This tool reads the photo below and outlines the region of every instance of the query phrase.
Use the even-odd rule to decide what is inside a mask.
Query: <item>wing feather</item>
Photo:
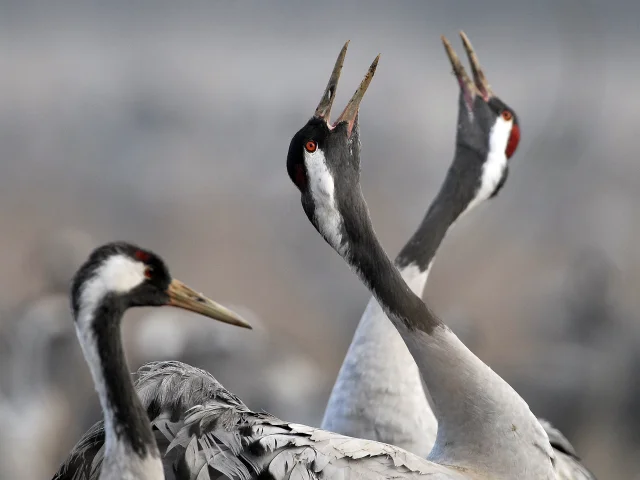
[[[587,469],[581,462],[573,446],[565,436],[547,420],[539,418],[538,420],[543,427],[547,434],[551,445],[554,449],[556,455],[555,468],[558,475],[558,480],[597,480],[594,474]]]
[[[337,479],[404,479],[428,477],[432,479],[472,478],[472,473],[448,468],[425,460],[399,448],[369,440],[352,438],[308,426],[285,422],[266,413],[253,412],[236,396],[227,390],[208,372],[176,361],[148,363],[136,372],[136,389],[155,429],[159,448],[163,452],[166,478],[173,480],[215,480],[222,478],[237,480],[250,480],[265,475],[270,478],[296,480]],[[98,422],[81,438],[55,476],[53,480],[98,480],[103,456],[104,432],[102,422]],[[582,465],[569,441],[547,421],[541,420],[542,424],[556,452],[556,468],[559,480],[595,480],[595,476]]]
[[[165,478],[175,480],[215,480],[222,478],[237,480],[249,480],[264,476],[276,479],[304,480],[329,479],[363,479],[374,480],[386,478],[405,479],[427,477],[434,479],[469,478],[458,471],[433,463],[395,447],[368,440],[356,439],[306,426],[285,422],[266,413],[253,412],[236,396],[228,391],[208,372],[176,361],[148,363],[136,372],[136,389],[153,425],[160,450],[164,455]],[[54,480],[98,480],[103,456],[104,432],[102,422],[98,422],[81,438],[55,476]]]

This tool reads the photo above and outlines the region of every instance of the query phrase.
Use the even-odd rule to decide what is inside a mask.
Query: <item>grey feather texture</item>
[[[548,435],[551,446],[555,449],[556,457],[555,468],[558,476],[558,480],[597,480],[594,474],[587,469],[581,462],[573,446],[565,436],[547,420],[539,418],[538,420]]]
[[[163,457],[166,478],[178,480],[213,480],[223,478],[242,480],[262,478],[283,479],[402,479],[409,478],[456,479],[475,478],[472,473],[436,464],[397,447],[368,440],[351,438],[316,428],[285,422],[266,413],[253,412],[237,397],[228,391],[207,372],[176,361],[146,363],[137,373],[136,388],[155,428],[159,449]],[[103,424],[99,422],[83,436],[55,476],[54,480],[97,480],[102,462],[104,438]]]

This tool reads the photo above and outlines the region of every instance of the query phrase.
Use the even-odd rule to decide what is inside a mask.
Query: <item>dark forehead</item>
[[[297,145],[305,142],[308,140],[313,140],[322,145],[326,140],[330,133],[330,131],[325,121],[314,117],[309,120],[306,125],[299,130],[294,136],[292,140],[292,145],[295,144]]]
[[[514,118],[514,123],[518,124],[518,120],[516,112],[508,105],[504,102],[497,96],[493,96],[488,102],[491,108],[498,113],[500,113],[505,110],[507,110],[511,112]]]

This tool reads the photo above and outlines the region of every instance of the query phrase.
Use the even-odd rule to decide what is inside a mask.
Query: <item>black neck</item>
[[[430,334],[435,327],[443,323],[430,311],[420,298],[411,291],[389,258],[379,242],[371,224],[366,204],[358,189],[354,189],[355,194],[349,203],[352,207],[343,212],[343,225],[347,243],[346,260],[356,271],[363,281],[367,285],[388,315],[396,318],[403,322],[406,327],[412,330],[418,329]]]
[[[458,147],[453,163],[448,172],[439,192],[431,204],[419,227],[402,249],[396,258],[396,263],[400,269],[414,264],[422,271],[426,271],[432,261],[448,230],[451,226],[467,207],[473,199],[479,181],[477,177],[462,175],[456,167],[461,156],[478,155],[465,149]]]
[[[99,367],[104,384],[105,404],[102,406],[110,411],[113,433],[118,439],[128,444],[137,455],[143,457],[149,454],[157,454],[157,447],[154,435],[147,414],[138,397],[128,367],[122,343],[120,321],[125,310],[106,300],[96,311],[91,326],[95,340],[97,353],[99,360]]]

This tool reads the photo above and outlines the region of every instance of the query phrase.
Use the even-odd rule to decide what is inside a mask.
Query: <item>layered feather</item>
[[[460,479],[477,478],[473,473],[433,463],[397,447],[369,440],[357,439],[315,428],[283,421],[267,413],[253,412],[236,396],[228,391],[209,373],[177,361],[146,363],[137,373],[136,388],[152,422],[165,468],[165,478],[179,480],[214,480],[222,478],[245,480],[261,478],[298,480],[325,479],[404,479],[427,477],[431,479]],[[104,432],[102,422],[98,422],[84,435],[56,474],[53,480],[97,480],[104,452]]]

